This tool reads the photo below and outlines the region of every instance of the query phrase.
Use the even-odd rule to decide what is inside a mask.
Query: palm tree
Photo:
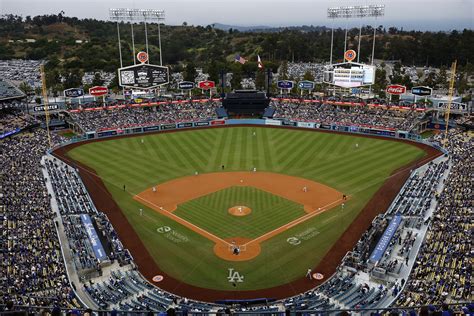
[[[21,84],[20,82],[19,89],[26,95],[28,95],[32,93],[33,92],[33,88],[26,82],[24,80]]]

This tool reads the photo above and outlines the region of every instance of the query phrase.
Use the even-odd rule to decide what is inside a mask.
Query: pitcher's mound
[[[229,214],[230,214],[234,216],[245,216],[251,213],[251,209],[249,207],[243,206],[235,206],[228,209]]]

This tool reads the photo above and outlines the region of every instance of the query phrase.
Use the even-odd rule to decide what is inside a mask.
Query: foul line
[[[138,195],[135,195],[134,198],[141,200],[148,204],[152,205],[159,213],[168,217],[172,219],[176,222],[184,225],[203,236],[215,242],[221,242],[226,244],[231,245],[230,243],[199,227],[191,223],[167,210],[160,206],[159,206],[152,202],[142,198]]]
[[[294,220],[271,231],[264,234],[244,244],[245,246],[255,242],[260,243],[269,239],[291,228],[312,218],[315,216],[320,214],[326,211],[331,206],[335,204],[340,204],[338,203],[345,200],[342,199],[338,199],[324,206],[319,210],[305,215]]]

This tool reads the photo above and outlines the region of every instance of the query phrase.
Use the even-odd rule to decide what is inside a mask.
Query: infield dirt
[[[219,172],[215,173],[202,174],[179,178],[154,186],[134,196],[135,200],[174,220],[215,243],[214,252],[220,258],[229,261],[244,261],[254,259],[260,252],[260,243],[273,237],[311,218],[344,202],[342,193],[332,188],[317,182],[303,178],[268,172]],[[207,195],[232,186],[251,186],[303,205],[307,214],[245,243],[236,244],[242,247],[241,253],[235,256],[232,252],[232,244],[228,241],[221,238],[173,214],[179,204]],[[234,236],[241,241],[242,237]]]

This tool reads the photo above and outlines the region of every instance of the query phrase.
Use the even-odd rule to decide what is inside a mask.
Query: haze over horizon
[[[165,0],[158,3],[152,0],[104,0],[100,1],[48,0],[35,1],[27,0],[0,0],[0,15],[7,14],[12,14],[24,16],[31,16],[47,14],[56,14],[63,10],[66,16],[75,16],[81,18],[93,18],[107,21],[109,8],[143,8],[164,9],[166,13],[165,25],[181,25],[184,21],[191,25],[207,25],[215,23],[237,26],[271,26],[269,27],[310,25],[319,26],[350,27],[359,26],[361,21],[363,25],[382,25],[386,27],[394,26],[408,30],[418,30],[447,31],[455,29],[473,29],[474,23],[474,0],[468,0],[400,0],[394,1],[384,0],[372,1],[362,0],[358,1],[352,0],[291,0],[241,0],[237,2],[213,0]],[[336,6],[359,5],[365,4],[385,4],[385,16],[376,20],[372,18],[347,20],[341,19],[332,21],[327,18],[327,8]]]

